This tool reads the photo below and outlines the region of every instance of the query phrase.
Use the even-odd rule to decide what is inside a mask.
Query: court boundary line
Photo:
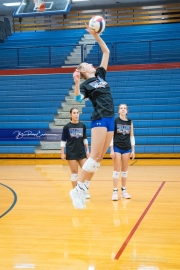
[[[165,185],[166,181],[163,181],[162,183],[151,200],[146,208],[135,225],[124,242],[114,258],[114,260],[118,260],[122,254],[129,242],[139,226],[141,222],[149,210],[155,200],[163,187]]]
[[[17,195],[15,191],[11,188],[8,186],[1,183],[0,184],[1,185],[5,187],[11,191],[12,192],[14,196],[14,200],[11,206],[1,215],[0,216],[1,219],[3,217],[7,214],[13,209],[17,202]]]

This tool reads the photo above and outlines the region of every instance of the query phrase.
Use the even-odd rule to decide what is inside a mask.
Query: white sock
[[[77,181],[77,184],[75,188],[79,193],[83,192],[84,194],[87,190],[87,189],[84,183],[83,183],[79,181]]]
[[[90,183],[90,181],[89,180],[85,180],[84,185],[85,183],[86,188],[89,189]]]

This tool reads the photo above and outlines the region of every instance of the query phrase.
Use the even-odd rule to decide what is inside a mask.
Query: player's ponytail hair
[[[86,80],[87,78],[86,79],[85,74],[82,72],[83,66],[82,64],[84,63],[82,63],[80,64],[79,65],[77,68],[80,72],[80,78]]]
[[[74,109],[78,110],[79,113],[79,110],[78,109],[74,107],[75,108],[71,108],[70,110],[70,114],[71,114],[72,114],[72,113]],[[71,115],[70,116],[70,120],[72,120],[72,119]]]
[[[118,115],[119,113],[120,115],[119,110],[122,105],[126,106],[127,112],[128,114],[129,110],[127,104],[120,104],[118,107]],[[127,114],[126,113],[126,115],[127,115]]]

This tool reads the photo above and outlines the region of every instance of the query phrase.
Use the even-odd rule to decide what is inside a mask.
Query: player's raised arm
[[[104,68],[106,70],[107,70],[108,64],[109,59],[110,51],[106,44],[103,40],[99,35],[100,34],[96,33],[90,28],[86,25],[86,29],[90,34],[94,36],[94,37],[98,43],[101,49],[103,54],[102,57],[101,63],[100,66]]]

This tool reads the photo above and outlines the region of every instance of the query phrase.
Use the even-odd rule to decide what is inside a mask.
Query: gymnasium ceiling
[[[169,0],[93,0],[79,1],[75,3],[73,3],[73,0],[72,0],[71,9],[96,9],[100,8],[117,7],[121,7],[133,5],[133,6],[138,5],[142,6],[143,5],[152,5],[170,3],[176,3],[180,1],[178,0],[173,0],[175,1]],[[0,0],[0,16],[8,16],[12,15],[16,7],[8,7],[3,5],[3,3],[10,3],[21,2],[21,0]]]

